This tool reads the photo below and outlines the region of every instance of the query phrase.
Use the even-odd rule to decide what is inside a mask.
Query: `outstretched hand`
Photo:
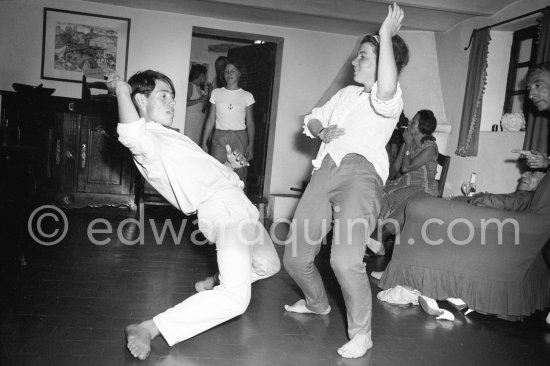
[[[227,163],[234,169],[243,168],[241,167],[249,166],[249,164],[243,154],[236,150],[232,151],[231,147],[228,145],[225,146],[226,150]]]
[[[391,38],[397,34],[401,27],[404,16],[403,10],[394,2],[393,4],[389,5],[388,9],[388,13],[385,19],[380,28],[379,33],[382,34],[389,35]]]

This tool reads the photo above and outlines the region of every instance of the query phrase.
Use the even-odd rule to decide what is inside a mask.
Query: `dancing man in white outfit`
[[[280,261],[269,236],[259,221],[259,213],[243,193],[243,184],[232,170],[246,164],[246,159],[239,153],[234,153],[227,147],[228,162],[224,165],[206,153],[189,138],[165,127],[171,125],[174,117],[175,94],[172,81],[166,76],[156,71],[148,70],[134,74],[126,83],[116,76],[110,78],[107,83],[109,89],[117,95],[119,115],[118,133],[120,142],[130,149],[138,169],[154,188],[177,208],[186,213],[198,212],[199,228],[208,240],[216,243],[220,284],[210,290],[198,293],[160,314],[139,324],[130,325],[126,328],[127,346],[133,356],[142,360],[150,354],[150,341],[161,334],[170,346],[183,341],[245,312],[250,301],[252,281],[273,276],[280,268]]]

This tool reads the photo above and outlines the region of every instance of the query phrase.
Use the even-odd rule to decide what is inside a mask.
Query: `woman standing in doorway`
[[[224,70],[225,87],[214,89],[210,98],[210,111],[206,122],[201,144],[203,150],[208,151],[208,142],[212,134],[210,154],[222,163],[226,162],[226,153],[225,146],[229,145],[233,151],[241,152],[248,161],[253,159],[255,125],[253,115],[253,106],[255,102],[253,95],[240,87],[239,83],[244,67],[241,62],[233,58],[229,58]],[[246,185],[247,166],[234,170]]]
[[[208,101],[208,97],[202,88],[206,80],[206,67],[195,63],[191,68],[189,78],[187,97],[186,112],[184,134],[198,144],[200,143],[205,119],[204,106]]]

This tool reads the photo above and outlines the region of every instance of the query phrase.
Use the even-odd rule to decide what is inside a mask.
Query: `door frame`
[[[208,36],[240,39],[253,41],[258,40],[277,44],[273,80],[273,90],[271,100],[271,108],[269,121],[268,138],[268,145],[266,151],[265,162],[264,183],[262,195],[265,200],[270,194],[275,134],[275,129],[277,117],[278,104],[283,54],[284,38],[274,36],[231,31],[226,30],[193,26],[192,28],[191,37],[195,34],[199,34]]]

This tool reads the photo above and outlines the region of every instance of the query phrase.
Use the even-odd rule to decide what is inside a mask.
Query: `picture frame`
[[[81,83],[86,69],[102,69],[104,77],[114,72],[126,79],[129,39],[131,19],[125,18],[78,12],[44,7],[42,58],[41,75],[43,79]]]

